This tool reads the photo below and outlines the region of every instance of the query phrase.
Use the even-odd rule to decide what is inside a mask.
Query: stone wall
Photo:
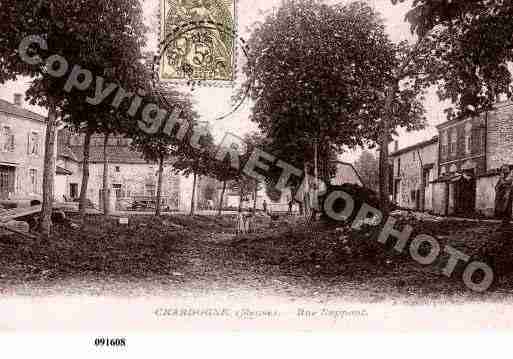
[[[476,211],[486,216],[491,217],[494,215],[495,199],[495,186],[498,181],[499,176],[490,176],[486,177],[481,177],[477,179],[476,184]]]
[[[455,184],[450,182],[448,182],[448,207],[447,209],[448,213],[446,214],[450,215],[454,214],[455,208],[455,199],[454,195],[455,189]]]
[[[446,194],[447,182],[436,182],[432,184],[432,193],[433,191],[432,200],[432,210],[435,214],[442,215],[446,215]]]
[[[424,199],[425,197],[425,209],[429,210],[433,207],[432,200],[432,184],[429,183],[437,178],[437,165],[436,167],[438,144],[434,143],[429,145],[422,147],[417,150],[416,148],[396,156],[392,156],[393,162],[393,170],[394,180],[400,180],[398,192],[396,197],[399,207],[415,209],[417,204],[416,196],[417,196],[422,184],[422,170],[423,166],[432,164],[433,166],[429,173],[429,180],[426,185]]]
[[[488,114],[487,150],[487,170],[489,171],[499,168],[504,164],[513,164],[513,102],[509,101],[496,105],[496,109]]]
[[[62,195],[64,195],[71,200],[71,184],[77,184],[77,196],[81,195],[80,194],[80,190],[82,181],[82,167],[81,163],[74,161],[70,159],[59,157],[57,160],[57,165],[71,172],[73,174],[61,176],[65,178],[62,179],[63,183],[61,185],[62,189],[57,193],[58,188],[56,179],[56,185],[55,189],[56,193],[55,196],[58,201],[62,201]]]

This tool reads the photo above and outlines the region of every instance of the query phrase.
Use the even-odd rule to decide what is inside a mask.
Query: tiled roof
[[[46,122],[46,118],[38,114],[23,108],[21,108],[7,101],[0,99],[0,111],[7,114],[25,118],[43,122]]]
[[[390,157],[394,157],[408,152],[434,144],[438,143],[438,136],[434,136],[434,137],[426,141],[423,141],[408,147],[401,149],[390,154]]]
[[[142,156],[141,154],[132,150],[127,146],[108,146],[107,151],[108,159],[110,163],[132,164],[146,164],[147,162]],[[91,146],[90,151],[90,163],[103,163],[103,147],[99,146]],[[83,158],[83,146],[71,146],[70,148],[79,162],[82,162]]]

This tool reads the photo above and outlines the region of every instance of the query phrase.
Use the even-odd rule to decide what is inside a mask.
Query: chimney
[[[22,96],[23,95],[19,93],[15,93],[14,96],[14,102],[15,106],[20,107],[20,108],[23,107]]]
[[[397,140],[395,141],[394,142],[394,152],[397,152],[399,148],[399,145]]]

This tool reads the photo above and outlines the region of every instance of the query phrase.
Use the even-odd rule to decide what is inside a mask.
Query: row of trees
[[[54,179],[56,129],[60,120],[70,127],[85,134],[86,138],[84,149],[84,184],[81,191],[81,208],[84,209],[85,195],[87,189],[89,146],[91,136],[95,133],[105,133],[107,141],[109,136],[123,132],[133,121],[111,106],[115,91],[101,104],[93,105],[85,100],[89,96],[95,98],[95,85],[87,90],[72,89],[64,87],[69,76],[50,76],[49,73],[59,70],[59,63],[53,63],[54,68],[47,68],[44,64],[32,65],[24,63],[18,51],[21,41],[28,36],[37,35],[46,41],[46,48],[31,49],[37,51],[41,58],[45,59],[52,55],[59,55],[66,60],[70,68],[77,65],[103,78],[104,84],[113,83],[129,91],[135,92],[148,87],[148,74],[144,67],[142,49],[145,44],[145,35],[147,30],[143,22],[143,12],[139,0],[29,0],[25,1],[5,0],[2,4],[0,24],[0,81],[13,80],[20,76],[29,76],[32,80],[27,96],[30,103],[48,108],[48,118],[45,145],[43,184],[43,205],[40,228],[43,234],[50,234]]]
[[[152,57],[143,52],[148,31],[143,21],[143,12],[140,0],[30,0],[24,1],[6,0],[1,2],[0,21],[0,83],[27,75],[32,81],[26,95],[30,103],[48,108],[48,118],[45,145],[43,184],[43,206],[40,227],[42,234],[50,234],[54,181],[56,129],[61,124],[84,136],[83,159],[83,176],[79,205],[82,218],[85,214],[89,173],[89,158],[91,138],[94,134],[104,134],[104,211],[108,215],[108,174],[109,170],[107,145],[110,137],[121,135],[132,139],[133,149],[142,153],[146,160],[159,164],[156,213],[160,215],[164,167],[171,162],[175,171],[187,175],[193,175],[195,185],[199,176],[213,176],[225,184],[231,181],[242,183],[246,180],[240,173],[235,171],[226,163],[215,165],[211,155],[215,150],[212,134],[199,131],[198,115],[193,111],[191,99],[175,91],[165,91],[156,86],[151,67],[147,59]],[[142,118],[142,108],[153,103],[170,112],[179,108],[179,119],[186,122],[184,133],[180,132],[181,127],[177,126],[171,131],[163,131],[164,124],[150,134],[141,130],[137,125]],[[59,65],[54,62],[54,68],[47,68],[44,64],[30,65],[24,62],[19,53],[19,46],[23,39],[35,34],[48,43],[46,47],[30,48],[31,55],[39,54],[43,60],[56,53],[67,61],[70,70],[64,75],[59,77],[48,74],[58,70]],[[74,65],[91,72],[93,78],[89,86],[70,88],[65,86]],[[128,115],[132,99],[128,96],[120,101],[121,87],[127,93],[138,94],[143,100],[138,112]],[[92,101],[99,92],[106,95],[100,104]],[[82,71],[77,80],[86,82]],[[191,213],[194,213],[194,202],[191,202]]]
[[[267,147],[282,159],[326,181],[332,172],[331,159],[348,147],[379,145],[379,186],[382,208],[386,213],[389,199],[388,147],[397,127],[409,130],[421,129],[425,124],[425,112],[422,102],[426,88],[437,85],[440,98],[452,100],[454,107],[447,112],[449,117],[474,115],[491,107],[499,94],[511,95],[511,75],[507,67],[513,56],[513,3],[504,1],[428,0],[414,1],[406,17],[416,38],[414,45],[405,42],[393,43],[387,35],[379,15],[364,2],[329,6],[317,0],[287,0],[262,22],[257,23],[249,41],[250,49],[245,73],[251,85],[251,96],[254,103],[252,118],[270,142]]]
[[[258,124],[265,139],[265,148],[281,159],[326,181],[333,173],[332,159],[347,147],[378,144],[380,149],[380,191],[385,211],[388,195],[388,145],[396,128],[419,129],[425,122],[422,95],[427,87],[436,85],[441,98],[453,100],[454,108],[448,116],[468,116],[489,109],[499,94],[511,95],[511,75],[507,67],[513,56],[513,4],[504,1],[416,0],[407,16],[417,40],[413,46],[406,43],[395,44],[388,37],[378,14],[365,3],[328,6],[317,0],[288,0],[262,22],[256,25],[249,41],[248,59],[244,71],[251,85],[251,97],[254,102],[252,120]],[[201,136],[196,146],[194,129],[198,124],[189,99],[173,92],[161,93],[152,84],[152,75],[143,52],[147,33],[139,0],[3,0],[0,16],[0,83],[26,75],[33,79],[27,95],[30,102],[48,108],[48,119],[45,146],[45,160],[41,230],[46,234],[50,232],[55,160],[55,132],[59,118],[68,126],[85,135],[83,183],[81,191],[81,209],[84,214],[87,189],[89,145],[93,133],[104,133],[106,144],[110,136],[122,134],[134,139],[134,147],[142,152],[148,160],[159,163],[159,181],[161,185],[164,165],[172,160],[177,171],[195,176],[213,176],[223,183],[236,182],[242,194],[249,186],[243,182],[251,180],[229,166],[229,159],[224,163],[212,162],[213,142],[211,135]],[[68,76],[57,77],[47,74],[55,69],[25,64],[18,54],[19,43],[28,35],[40,35],[48,44],[47,49],[37,49],[42,58],[58,53],[72,66],[76,64],[102,78],[104,84],[113,83],[134,94],[144,89],[144,103],[156,103],[170,110],[178,104],[184,109],[182,115],[190,124],[184,140],[178,140],[175,133],[146,136],[135,125],[142,112],[126,116],[130,103],[124,100],[116,110],[112,105],[117,92],[113,90],[101,104],[92,104],[85,99],[95,96],[95,85],[86,90],[65,88]],[[267,185],[276,183],[279,173],[270,175]],[[104,176],[108,174],[108,161],[106,157]],[[298,188],[300,179],[288,185]],[[248,143],[255,145],[254,138],[247,138]]]

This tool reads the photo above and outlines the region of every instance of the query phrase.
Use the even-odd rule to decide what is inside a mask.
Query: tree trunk
[[[303,195],[304,209],[304,214],[305,218],[309,218],[310,206],[310,200],[309,202],[310,196],[310,192],[307,167],[306,161],[304,164],[305,184],[303,191],[304,191]]]
[[[190,216],[193,216],[195,212],[195,206],[196,188],[197,176],[196,172],[194,172],[193,179],[193,185],[191,203]]]
[[[243,206],[243,194],[242,181],[239,181],[239,212],[242,212]]]
[[[83,171],[81,190],[80,192],[79,209],[80,218],[82,222],[85,220],[86,211],[87,203],[87,194],[88,184],[90,173],[89,167],[90,155],[90,143],[93,132],[92,130],[87,130],[84,141],[83,154],[82,173]]]
[[[379,146],[380,144],[379,161],[379,181],[380,203],[380,209],[386,219],[389,213],[389,154],[388,147],[390,136],[390,125],[393,115],[393,111],[392,107],[396,86],[393,86],[388,89],[385,105],[385,115],[383,119],[382,133],[380,137]]]
[[[314,190],[314,199],[313,208],[314,215],[315,217],[315,212],[318,208],[318,204],[319,184],[319,180],[318,159],[318,140],[317,138],[314,144],[314,175],[315,179]]]
[[[110,190],[108,181],[109,171],[108,155],[107,150],[108,143],[109,137],[109,133],[106,133],[104,139],[104,147],[103,156],[104,160],[103,177],[103,202],[104,216],[108,216],[110,211]]]
[[[256,212],[257,204],[258,187],[258,181],[255,181],[254,196],[253,211]]]
[[[225,181],[223,181],[223,185],[221,194],[220,201],[218,208],[218,215],[220,216],[222,213],[223,204],[225,192],[227,184],[227,182]]]
[[[43,199],[40,225],[40,229],[43,236],[49,236],[52,224],[51,217],[53,208],[54,194],[55,166],[56,164],[55,153],[57,118],[57,111],[55,103],[51,100],[50,100],[48,119],[46,130],[44,159],[43,180]]]
[[[162,187],[163,178],[164,164],[164,157],[162,154],[159,160],[158,180],[157,187],[156,210],[156,216],[160,216],[161,214],[161,207]]]

